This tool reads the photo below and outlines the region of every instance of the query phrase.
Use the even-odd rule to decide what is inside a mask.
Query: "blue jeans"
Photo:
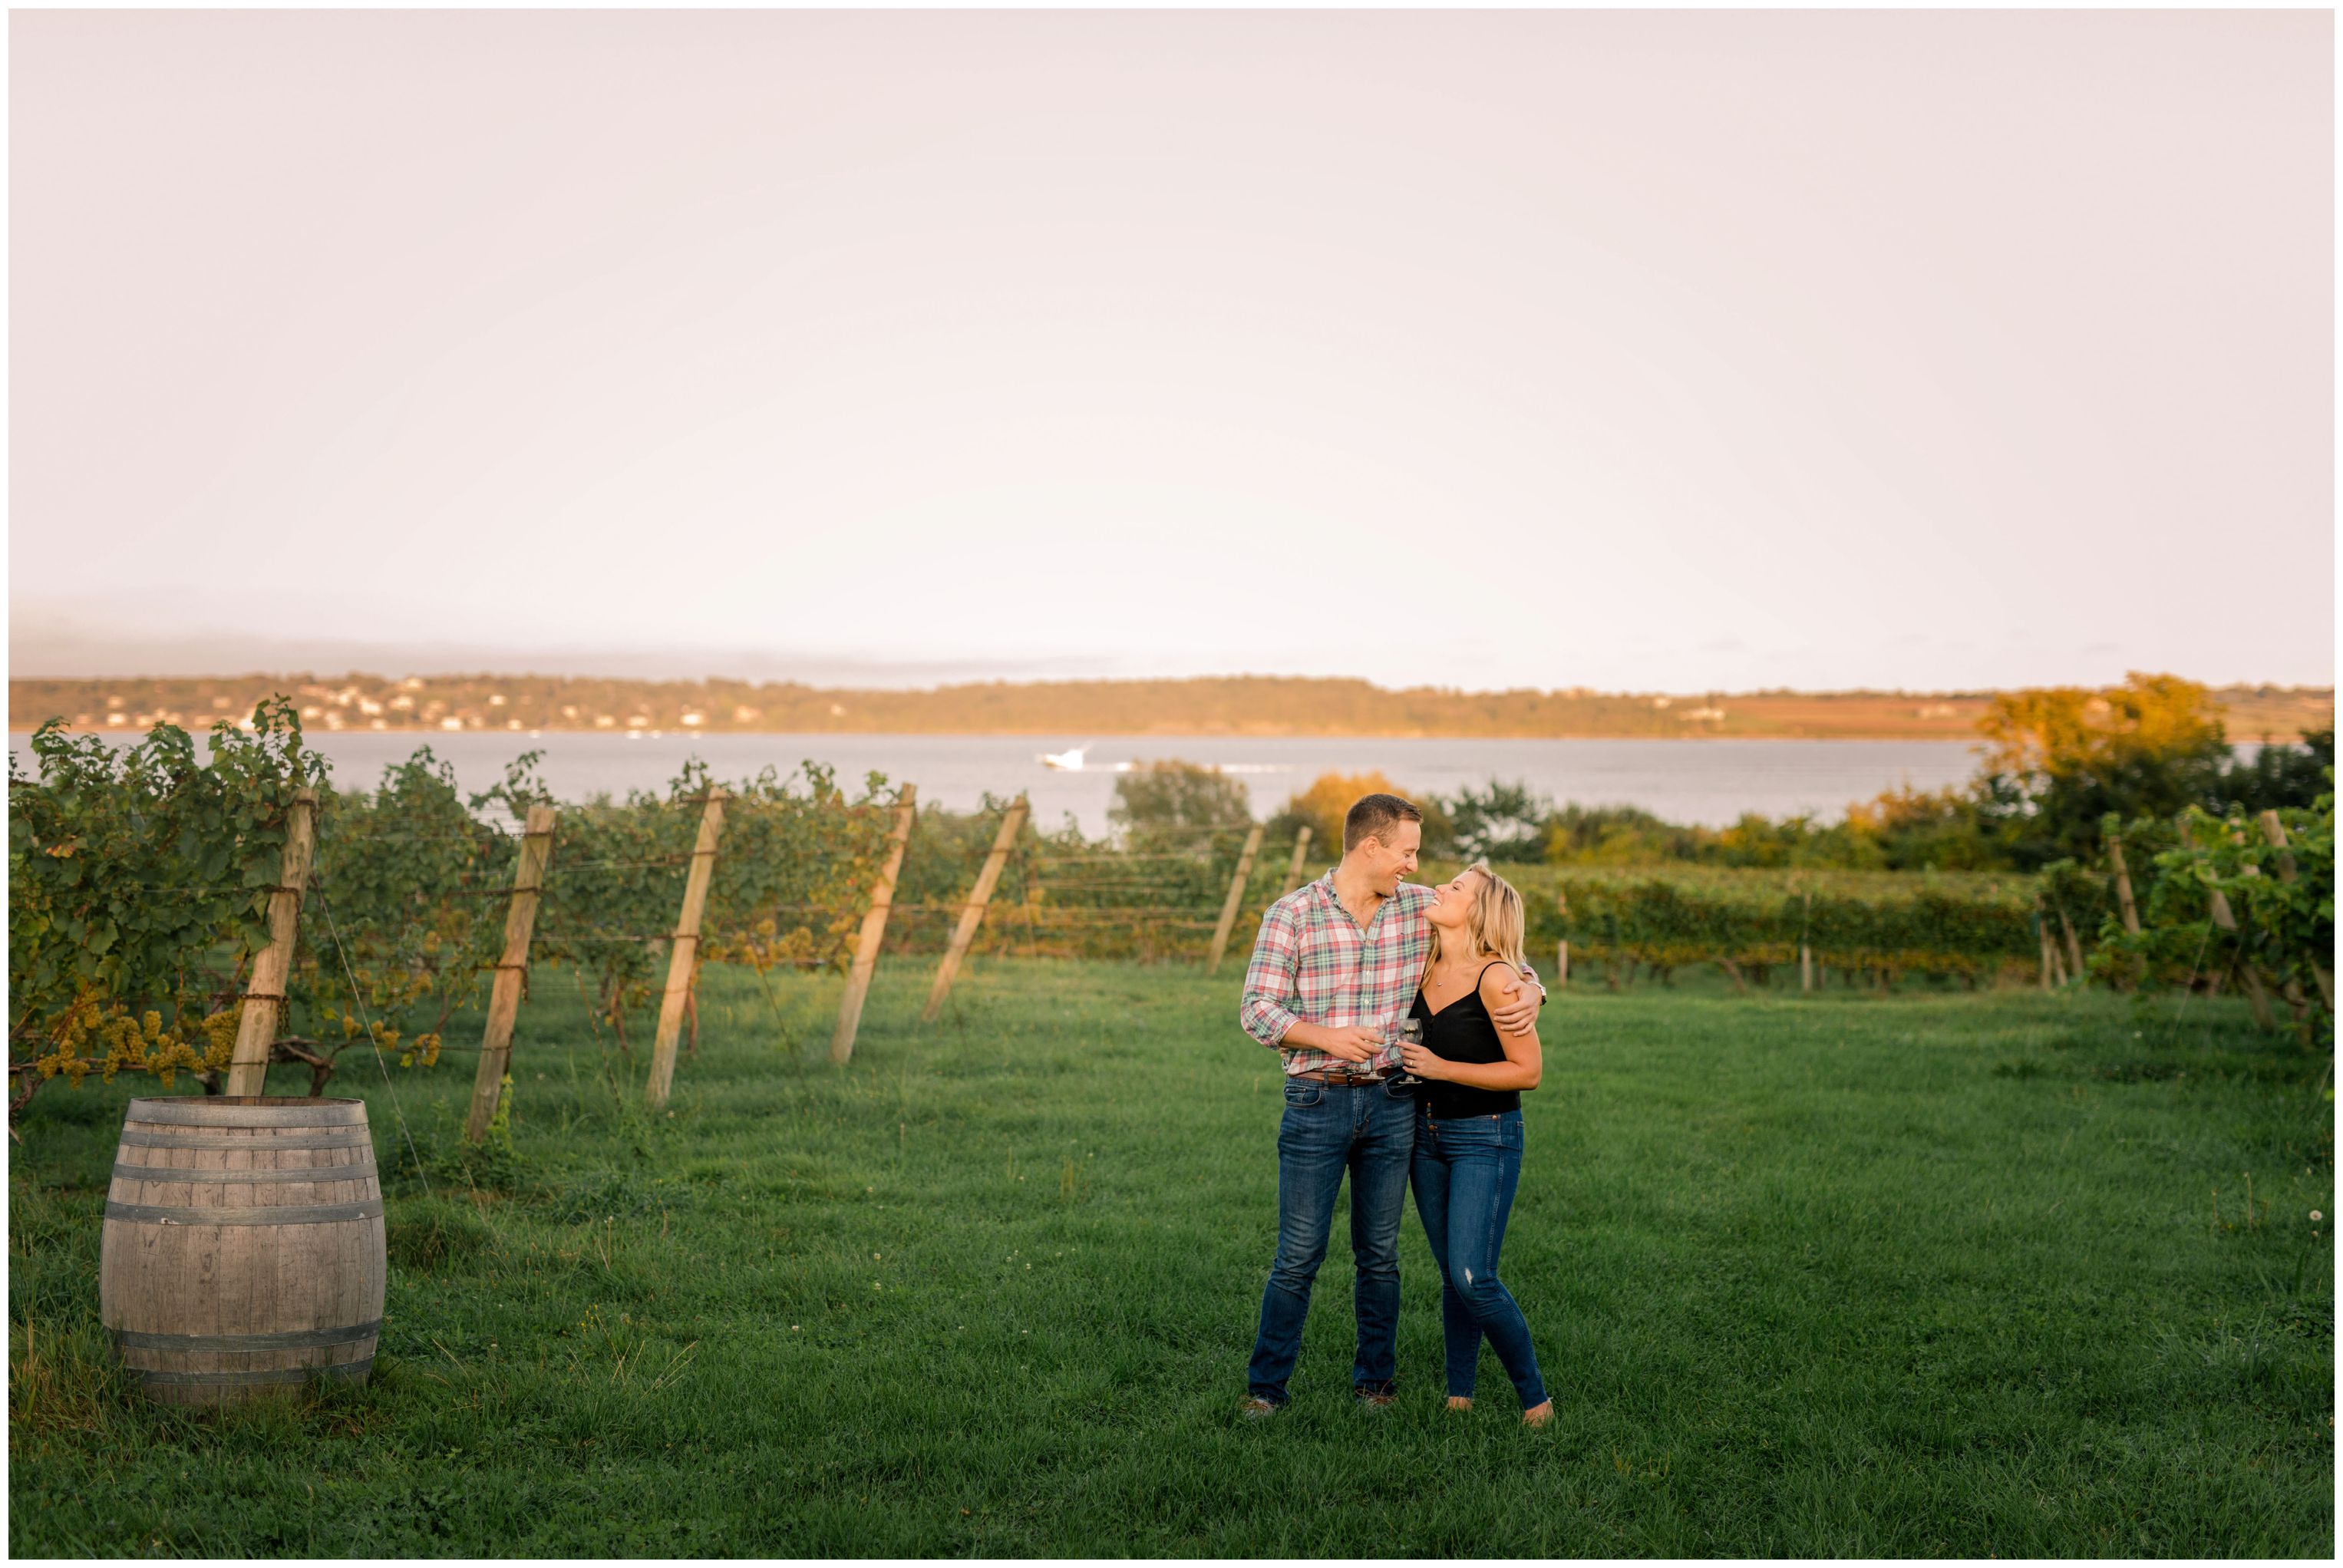
[[[1398,1242],[1415,1127],[1413,1091],[1381,1084],[1333,1085],[1288,1079],[1279,1139],[1279,1235],[1249,1371],[1252,1394],[1282,1405],[1299,1353],[1312,1283],[1326,1251],[1337,1195],[1346,1170],[1352,1177],[1351,1235],[1356,1270],[1357,1351],[1353,1377],[1360,1391],[1387,1392],[1394,1386],[1399,1302]]]
[[[1517,1109],[1502,1114],[1434,1122],[1428,1115],[1418,1120],[1411,1170],[1418,1211],[1443,1278],[1443,1317],[1448,1395],[1469,1398],[1474,1391],[1480,1340],[1485,1334],[1513,1383],[1525,1412],[1547,1400],[1525,1318],[1498,1276],[1499,1255],[1520,1172],[1523,1143],[1521,1112]]]

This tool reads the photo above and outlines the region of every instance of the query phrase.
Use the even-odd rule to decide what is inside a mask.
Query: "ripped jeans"
[[[1521,1169],[1523,1138],[1520,1111],[1435,1122],[1428,1114],[1418,1114],[1411,1172],[1418,1211],[1442,1276],[1447,1394],[1469,1399],[1474,1392],[1480,1339],[1485,1334],[1512,1381],[1525,1412],[1547,1400],[1526,1320],[1498,1276],[1499,1255]]]

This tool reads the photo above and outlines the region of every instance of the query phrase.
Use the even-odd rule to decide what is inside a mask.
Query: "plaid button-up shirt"
[[[1338,1065],[1363,1073],[1383,1073],[1398,1066],[1397,1043],[1388,1044],[1367,1062],[1349,1065],[1316,1049],[1280,1047],[1284,1035],[1298,1021],[1332,1028],[1391,1025],[1410,1010],[1421,979],[1431,936],[1424,912],[1434,894],[1430,887],[1403,882],[1363,931],[1342,906],[1331,872],[1272,904],[1264,917],[1248,968],[1240,1013],[1242,1029],[1265,1046],[1284,1050],[1287,1075]]]

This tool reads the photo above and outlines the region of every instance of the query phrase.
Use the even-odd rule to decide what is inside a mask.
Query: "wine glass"
[[[1421,1045],[1423,1040],[1423,1020],[1407,1014],[1396,1020],[1392,1030],[1392,1042],[1403,1047],[1410,1044]],[[1406,1070],[1403,1057],[1386,1081],[1403,1087],[1418,1086],[1423,1081]]]

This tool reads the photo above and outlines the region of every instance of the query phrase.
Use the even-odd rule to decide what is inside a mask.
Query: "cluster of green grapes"
[[[240,1006],[205,1015],[195,1022],[192,1032],[202,1041],[201,1049],[186,1033],[166,1028],[161,1011],[152,1009],[136,1016],[120,1003],[87,993],[52,1022],[47,1051],[36,1057],[31,1065],[43,1080],[62,1076],[75,1088],[92,1070],[108,1083],[124,1069],[151,1072],[166,1089],[173,1086],[178,1070],[219,1072],[228,1065],[240,1018]],[[103,1057],[91,1054],[103,1046]]]

